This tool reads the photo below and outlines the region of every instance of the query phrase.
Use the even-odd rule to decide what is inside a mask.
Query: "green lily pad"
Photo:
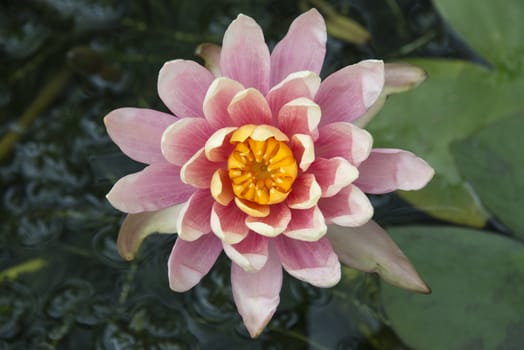
[[[489,70],[474,64],[462,61],[432,60],[434,59],[413,61],[428,72],[429,78],[422,86],[407,93],[391,97],[386,103],[384,108],[368,127],[374,136],[376,147],[396,147],[410,150],[427,160],[435,169],[438,176],[430,186],[418,192],[400,193],[403,197],[433,216],[453,222],[481,227],[486,219],[485,214],[474,195],[466,187],[456,167],[450,151],[450,144],[454,141],[463,139],[485,125],[520,109],[524,106],[522,99],[524,88],[524,79],[509,79],[504,73]]]
[[[499,68],[522,71],[522,66],[524,62],[524,43],[522,36],[524,25],[522,18],[524,18],[524,3],[520,0],[506,0],[502,2],[487,0],[467,1],[445,0],[434,0],[437,8],[454,29],[458,31],[468,43]]]
[[[426,70],[429,77],[425,84],[411,92],[390,98],[381,113],[369,126],[375,137],[377,146],[406,148],[426,159],[435,169],[438,176],[428,187],[418,192],[401,193],[402,197],[431,215],[451,222],[479,227],[485,223],[486,215],[474,192],[465,183],[454,164],[450,151],[450,143],[465,138],[489,123],[523,109],[524,83],[524,42],[521,37],[524,32],[524,2],[517,0],[508,0],[503,4],[487,0],[474,2],[449,0],[436,0],[436,5],[450,25],[458,31],[473,48],[483,54],[495,66],[492,70],[467,62],[439,60],[423,60],[414,62]]]
[[[524,300],[522,292],[524,288],[524,245],[511,239],[481,231],[470,229],[446,227],[402,227],[389,230],[394,239],[409,257],[433,290],[432,295],[420,295],[408,292],[383,284],[381,294],[385,309],[394,329],[405,342],[414,349],[436,350],[473,349],[521,349],[524,342]]]
[[[522,135],[524,128],[524,112],[509,118],[498,121],[486,127],[476,134],[453,145],[452,150],[458,167],[464,178],[468,180],[478,194],[487,209],[491,212],[513,231],[519,238],[524,239],[524,218],[521,213],[524,206],[524,157],[524,139]]]

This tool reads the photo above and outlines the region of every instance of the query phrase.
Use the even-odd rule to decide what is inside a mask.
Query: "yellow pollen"
[[[280,203],[286,199],[297,176],[297,165],[295,159],[291,150],[284,141],[278,141],[274,137],[270,137],[262,141],[254,140],[249,137],[244,141],[237,143],[235,148],[228,158],[228,171],[229,177],[232,183],[233,192],[238,198],[264,205]]]

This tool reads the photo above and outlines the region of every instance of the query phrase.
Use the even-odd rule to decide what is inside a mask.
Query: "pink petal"
[[[246,225],[245,222],[247,215],[239,209],[237,207],[232,201],[227,207],[217,203],[213,204],[211,215],[211,227],[216,236],[220,238],[225,244],[235,244],[240,242],[248,235],[249,229]]]
[[[162,135],[161,144],[162,153],[167,160],[171,163],[180,166],[184,165],[199,149],[203,147],[209,137],[212,133],[212,129],[207,121],[201,118],[185,118],[180,120],[168,127]]]
[[[288,237],[294,239],[306,241],[316,241],[326,234],[327,228],[324,217],[319,208],[316,206],[309,209],[301,210],[292,210],[291,213],[292,216],[291,221],[286,230],[283,234]]]
[[[185,163],[180,172],[181,179],[184,183],[189,184],[195,187],[205,189],[210,187],[213,174],[219,167],[217,164],[208,160],[205,155],[204,148],[201,148],[194,156]]]
[[[274,240],[276,251],[279,257],[283,267],[288,273],[296,278],[309,283],[315,286],[324,288],[331,287],[337,284],[341,277],[341,270],[339,261],[337,256],[334,252],[328,239],[322,238],[314,242],[309,242],[291,239],[284,236],[280,236]]]
[[[398,189],[403,190],[417,190],[423,187],[430,181],[434,174],[434,170],[427,162],[410,152],[396,149],[373,149],[368,159],[363,162],[359,168],[359,177],[354,183],[366,193],[380,194],[390,192]]]
[[[396,286],[410,290],[425,293],[429,293],[430,289],[420,277],[409,260],[384,230],[373,221],[369,221],[368,223],[360,227],[349,228],[332,225],[328,228],[327,237],[331,242],[341,262],[356,269],[367,272],[376,272],[386,281]]]
[[[279,295],[282,285],[282,271],[280,263],[275,253],[270,248],[268,260],[261,270],[254,272],[247,272],[238,265],[233,262],[231,268],[231,283],[234,301],[248,331],[253,338],[259,335],[271,319],[280,301]]]
[[[153,211],[166,208],[182,202],[186,201],[195,189],[182,183],[180,176],[180,168],[168,163],[154,163],[139,172],[125,176],[116,182],[110,191],[106,196],[113,207],[124,212],[131,213],[136,213],[146,211]]]
[[[222,244],[213,234],[207,234],[194,241],[189,242],[177,237],[176,241],[168,261],[168,270],[169,284],[171,289],[178,292],[184,292],[190,289],[200,282],[200,281],[211,269],[222,250]]]
[[[308,209],[314,207],[317,203],[321,195],[321,189],[315,178],[314,174],[307,173],[300,176],[295,180],[292,191],[288,197],[286,202],[289,207],[293,209]]]
[[[292,136],[291,141],[289,145],[292,151],[298,166],[302,171],[306,171],[315,160],[315,156],[314,141],[310,135],[300,134],[296,134]]]
[[[268,257],[268,239],[265,237],[252,232],[250,232],[246,238],[239,243],[231,245],[227,244],[223,244],[224,251],[232,261],[248,272],[257,271],[263,267],[267,261]]]
[[[320,187],[322,192],[321,197],[331,197],[338,193],[342,188],[346,187],[354,181],[358,176],[358,170],[346,160],[340,157],[336,157],[329,159],[319,158],[309,168],[308,172],[314,174],[316,180]]]
[[[371,151],[373,140],[371,135],[365,130],[359,128],[351,123],[343,122],[336,122],[324,126],[319,129],[319,137],[315,144],[315,150],[317,157],[327,158],[338,157],[343,157],[352,164],[357,166],[368,157]]]
[[[373,215],[374,210],[367,196],[356,186],[350,185],[343,189],[335,196],[328,198],[321,198],[318,204],[328,224],[333,223],[343,226],[349,226],[351,227],[360,226],[368,222]]]
[[[195,51],[195,54],[204,60],[205,66],[215,77],[219,77],[222,75],[220,69],[220,60],[221,48],[219,45],[208,43],[203,43],[198,46]]]
[[[386,63],[384,67],[385,71],[385,78],[384,87],[380,97],[377,100],[368,110],[365,114],[354,121],[354,124],[362,128],[366,126],[382,108],[386,100],[387,95],[397,93],[408,91],[416,87],[424,81],[427,77],[427,73],[419,67],[410,64],[402,63]]]
[[[269,50],[264,40],[263,32],[257,23],[250,17],[240,14],[229,26],[224,35],[220,61],[221,71],[224,76],[231,78],[241,83],[246,87],[252,87],[265,94],[269,88],[270,58]]]
[[[195,62],[183,60],[174,60],[165,63],[159,72],[158,83],[158,93],[161,99],[168,108],[177,116],[182,118],[187,117],[203,117],[203,101],[207,90],[214,78],[212,74],[206,69]]]
[[[205,153],[208,160],[215,162],[225,162],[233,151],[234,147],[230,142],[231,137],[232,133],[238,128],[232,127],[226,127],[218,130],[209,137],[205,144]]]
[[[209,122],[212,125],[217,128],[234,125],[227,109],[233,98],[237,93],[245,89],[243,85],[231,79],[224,77],[216,78],[209,88],[204,99],[203,106],[203,110],[205,117]]]
[[[264,217],[257,217],[247,216],[245,223],[248,228],[261,235],[268,237],[274,237],[278,235],[284,231],[289,223],[291,219],[291,213],[287,205],[283,204],[274,204],[276,205],[271,205],[271,209],[269,215]]]
[[[247,89],[239,92],[235,95],[227,109],[232,120],[235,126],[242,126],[248,124],[253,124],[257,125],[264,124],[272,124],[272,114],[265,98],[259,91],[252,88]]]
[[[160,140],[165,129],[171,124],[177,121],[177,118],[171,115],[148,109],[130,108],[120,108],[111,112],[103,119],[108,133],[111,138],[127,156],[135,160],[143,163],[150,164],[163,161],[164,159],[160,147]]]
[[[199,238],[203,235],[211,232],[210,220],[211,210],[214,200],[209,191],[210,190],[196,190],[190,198],[182,207],[177,222],[177,231],[180,238],[187,241],[193,241]]]
[[[319,74],[323,64],[326,48],[327,35],[325,22],[319,12],[315,9],[312,9],[296,18],[291,25],[287,34],[275,47],[271,55],[271,86],[277,84],[289,74],[293,72],[307,70],[312,71]]]
[[[292,73],[283,80],[283,81],[271,88],[266,97],[274,116],[277,116],[282,106],[292,100],[303,97],[312,100],[318,91],[321,81],[320,77],[317,74],[310,71],[301,71]]]
[[[360,117],[370,108],[380,95],[384,84],[384,65],[382,61],[374,60],[365,60],[353,65],[348,66],[330,75],[323,81],[317,94],[315,100],[321,107],[323,113],[321,123],[323,125],[339,121],[350,122]]]
[[[287,135],[302,134],[309,134],[316,129],[320,121],[321,115],[320,107],[311,100],[304,98],[298,98],[287,103],[281,108],[278,117],[278,123],[279,129]]]
[[[135,214],[128,214],[122,224],[118,234],[117,243],[118,251],[121,257],[127,260],[132,260],[136,255],[144,239],[148,236],[154,233],[174,233],[177,231],[176,222],[182,205],[180,204],[157,211],[149,212],[143,212]]]

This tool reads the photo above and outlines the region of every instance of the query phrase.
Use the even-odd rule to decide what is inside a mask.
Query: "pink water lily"
[[[340,261],[363,271],[378,272],[385,280],[402,287],[421,292],[430,291],[408,260],[384,231],[371,220],[373,209],[365,193],[379,194],[397,190],[412,190],[422,188],[433,176],[433,170],[426,162],[409,152],[395,149],[372,149],[372,135],[354,124],[364,117],[369,118],[369,110],[382,100],[388,86],[402,85],[404,66],[388,68],[380,60],[368,60],[343,68],[321,81],[319,74],[325,56],[326,30],[323,18],[314,8],[295,19],[286,35],[270,53],[259,25],[248,16],[240,15],[230,25],[224,35],[222,47],[206,45],[200,47],[198,53],[205,59],[207,68],[192,61],[176,60],[165,63],[159,74],[157,92],[173,115],[147,109],[123,108],[112,111],[104,118],[108,133],[123,152],[133,159],[148,165],[140,172],[122,177],[106,196],[114,207],[129,214],[123,223],[118,239],[119,251],[124,258],[132,260],[143,238],[154,232],[179,234],[168,261],[170,287],[179,293],[192,288],[207,274],[222,251],[231,259],[231,282],[235,304],[251,336],[257,336],[271,319],[279,303],[283,269],[294,277],[319,287],[332,287],[341,277]]]

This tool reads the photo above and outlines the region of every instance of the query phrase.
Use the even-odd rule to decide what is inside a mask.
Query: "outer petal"
[[[212,125],[216,127],[222,127],[234,125],[227,109],[233,98],[237,93],[245,89],[243,85],[236,81],[225,77],[221,77],[216,79],[215,79],[209,88],[205,96],[203,104],[203,110],[205,117],[210,123]]]
[[[111,138],[127,156],[137,161],[148,164],[164,161],[160,148],[160,140],[165,129],[171,124],[177,121],[175,117],[171,115],[148,109],[130,108],[120,108],[111,112],[103,119],[108,133]]]
[[[220,61],[221,71],[224,76],[231,78],[241,83],[246,87],[253,87],[265,94],[269,89],[270,57],[269,50],[264,40],[263,32],[257,23],[250,17],[240,14],[229,26],[224,35]]]
[[[337,122],[326,125],[319,129],[319,137],[315,144],[315,150],[317,157],[327,158],[338,157],[343,157],[352,164],[357,166],[368,157],[371,151],[373,140],[371,135],[365,130],[359,128],[350,123],[342,122]]]
[[[324,217],[318,207],[316,206],[312,208],[304,210],[292,210],[291,213],[292,216],[291,221],[286,230],[283,234],[288,237],[294,239],[313,242],[316,241],[326,234],[327,230]]]
[[[327,236],[331,242],[341,262],[356,269],[367,272],[376,272],[385,280],[390,283],[399,287],[418,292],[425,293],[430,293],[430,289],[420,277],[409,260],[384,230],[373,221],[371,221],[360,227],[349,228],[332,225],[328,228]]]
[[[299,98],[306,98],[312,100],[318,91],[321,81],[320,77],[312,71],[298,71],[291,74],[278,84],[271,88],[266,97],[274,116],[277,116],[282,106],[290,101]]]
[[[185,118],[178,121],[167,128],[163,134],[161,140],[161,145],[162,153],[167,160],[171,163],[180,166],[184,165],[201,147],[203,147],[209,137],[212,133],[212,129],[207,121],[201,118]]]
[[[278,235],[284,231],[287,227],[291,219],[291,213],[287,205],[283,204],[272,205],[269,215],[264,217],[258,217],[248,216],[245,222],[246,226],[255,232],[264,236],[270,237],[274,237]]]
[[[189,184],[195,187],[204,189],[210,187],[213,174],[219,167],[217,164],[208,160],[205,155],[205,149],[201,148],[193,157],[186,162],[180,171],[180,175],[181,179],[184,183]]]
[[[180,238],[187,241],[193,241],[199,238],[203,235],[211,232],[210,220],[211,210],[214,200],[211,196],[209,190],[197,190],[186,203],[182,206],[177,222],[177,231]]]
[[[248,235],[249,229],[244,223],[247,215],[240,210],[232,201],[227,207],[217,203],[213,204],[211,215],[211,227],[216,236],[220,238],[225,244],[235,244],[240,242]]]
[[[312,9],[296,18],[291,25],[287,34],[275,47],[271,55],[271,86],[277,84],[289,74],[297,71],[308,70],[319,74],[324,60],[327,36],[325,23],[319,12],[315,9]]]
[[[358,177],[358,170],[346,160],[339,157],[328,159],[321,158],[316,160],[307,171],[314,174],[316,180],[320,187],[322,192],[321,197],[331,197],[338,193],[340,190],[349,185]]]
[[[360,226],[368,222],[373,215],[373,208],[366,195],[355,186],[351,185],[342,190],[335,196],[328,198],[321,198],[318,204],[326,220],[326,223],[334,223],[338,225],[351,227]]]
[[[318,287],[331,287],[338,283],[341,277],[341,270],[339,261],[337,256],[334,252],[328,239],[322,238],[314,242],[306,242],[288,238],[284,236],[280,236],[274,240],[277,253],[284,268],[287,272],[296,278],[304,281]]]
[[[361,116],[370,108],[380,95],[384,84],[384,66],[382,61],[374,60],[366,60],[353,65],[348,66],[330,75],[323,81],[317,94],[315,100],[321,107],[323,113],[321,123],[323,125],[339,121],[351,122]]]
[[[359,177],[354,183],[365,192],[369,193],[378,194],[390,192],[398,189],[403,190],[417,190],[423,187],[430,181],[434,174],[433,168],[426,163],[423,159],[416,157],[413,153],[406,151],[394,149],[374,149],[367,160],[362,163],[359,168]]]
[[[165,63],[159,72],[158,83],[158,92],[160,97],[166,106],[178,117],[203,117],[203,113],[202,109],[204,97],[207,90],[214,78],[212,74],[206,69],[195,62],[183,60],[174,60]]]
[[[213,235],[209,234],[203,236],[195,241],[189,242],[179,238],[176,241],[168,261],[168,273],[170,288],[175,291],[180,292],[184,292],[195,286],[209,271],[215,262],[222,250],[222,243]]]
[[[204,60],[205,66],[215,77],[219,77],[222,75],[220,69],[220,61],[221,47],[218,45],[210,43],[203,43],[198,46],[195,51],[195,54]]]
[[[251,231],[246,238],[239,243],[233,245],[223,244],[224,251],[232,261],[242,267],[246,272],[258,271],[264,266],[268,258],[268,239],[265,237]]]
[[[257,90],[252,88],[247,89],[239,92],[235,95],[227,109],[232,121],[235,126],[242,126],[248,124],[252,124],[257,125],[264,124],[268,125],[272,123],[272,116],[271,111],[264,96]]]
[[[180,168],[168,163],[156,163],[148,166],[141,171],[124,177],[117,181],[111,190],[106,196],[112,206],[119,210],[129,213],[136,213],[146,211],[154,211],[166,208],[182,202],[186,201],[194,191],[192,187],[184,184],[180,179]]]
[[[311,100],[304,98],[299,98],[286,103],[280,110],[278,116],[278,123],[279,129],[287,135],[302,134],[309,134],[316,129],[320,121],[321,115],[321,111],[319,106]]]
[[[293,189],[287,199],[287,204],[290,208],[295,209],[308,209],[314,207],[317,203],[321,195],[321,189],[315,178],[313,174],[308,173],[300,176],[296,179],[293,185]]]
[[[262,269],[256,272],[247,272],[234,262],[231,267],[231,282],[234,301],[248,331],[253,338],[259,335],[268,323],[275,312],[280,300],[279,295],[282,285],[282,270],[278,258],[270,247],[268,260]]]
[[[133,260],[141,244],[146,237],[154,233],[174,233],[177,231],[176,222],[182,205],[176,205],[157,211],[140,213],[127,215],[120,228],[117,240],[117,245],[118,251],[121,257],[127,260]]]
[[[383,92],[379,98],[367,112],[361,117],[354,121],[354,124],[363,127],[368,124],[375,115],[380,111],[386,100],[387,95],[391,94],[404,92],[415,88],[427,78],[426,72],[419,67],[410,64],[402,63],[385,63],[385,80]]]

